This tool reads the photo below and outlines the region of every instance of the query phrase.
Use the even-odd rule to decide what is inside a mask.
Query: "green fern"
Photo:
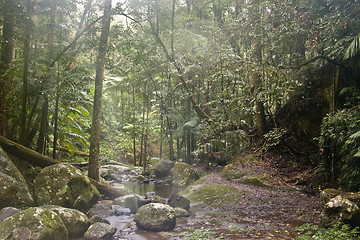
[[[347,49],[344,56],[344,60],[346,60],[359,54],[360,50],[360,34],[358,34],[353,40]]]

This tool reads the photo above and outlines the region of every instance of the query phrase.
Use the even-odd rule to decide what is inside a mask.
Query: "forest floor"
[[[240,199],[233,204],[219,207],[212,207],[207,204],[194,204],[190,210],[192,215],[189,218],[179,219],[175,232],[180,233],[178,236],[168,236],[167,239],[184,239],[185,234],[196,237],[193,239],[199,239],[196,235],[207,234],[208,236],[213,235],[207,239],[216,239],[216,237],[222,237],[218,239],[294,239],[297,234],[293,228],[300,226],[305,223],[319,223],[321,213],[318,194],[308,186],[308,179],[311,174],[311,170],[306,167],[297,164],[290,160],[290,156],[274,154],[264,154],[261,160],[246,162],[242,162],[236,170],[249,172],[253,176],[268,176],[265,181],[266,185],[261,186],[257,186],[250,184],[242,184],[235,180],[226,180],[221,175],[221,169],[216,170],[207,175],[199,186],[192,186],[193,190],[204,185],[210,185],[219,184],[219,185],[236,187],[239,191],[244,193]]]

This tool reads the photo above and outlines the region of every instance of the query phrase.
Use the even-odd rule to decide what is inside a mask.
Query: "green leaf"
[[[344,60],[351,58],[357,55],[360,51],[360,34],[356,35],[353,40],[347,49],[344,56]]]

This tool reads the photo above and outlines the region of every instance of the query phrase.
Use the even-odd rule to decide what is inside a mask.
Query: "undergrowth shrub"
[[[296,227],[295,230],[298,233],[297,240],[308,240],[312,239],[319,240],[352,240],[359,239],[359,229],[357,228],[351,228],[350,226],[340,222],[340,223],[337,224],[330,228],[320,228],[318,225],[306,223],[299,227]]]
[[[321,127],[321,134],[319,138],[319,142],[322,152],[322,160],[318,172],[325,178],[326,182],[330,183],[334,186],[341,186],[347,190],[356,191],[360,189],[360,108],[358,106],[349,109],[345,109],[333,114],[331,114],[324,118]]]

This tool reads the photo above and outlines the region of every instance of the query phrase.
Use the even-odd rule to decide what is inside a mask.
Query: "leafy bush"
[[[336,185],[340,184],[343,187],[348,190],[354,190],[356,191],[360,189],[360,111],[360,107],[354,107],[350,109],[345,109],[334,114],[326,116],[323,120],[321,130],[321,134],[319,138],[319,143],[321,147],[323,159],[320,167],[327,177],[326,181]]]
[[[298,235],[296,239],[301,240],[315,239],[322,240],[342,240],[347,239],[345,240],[359,239],[358,233],[359,234],[358,228],[352,228],[348,225],[344,224],[340,222],[340,223],[337,224],[330,228],[324,229],[326,228],[321,228],[317,225],[306,223],[301,226],[294,229],[298,232]]]

